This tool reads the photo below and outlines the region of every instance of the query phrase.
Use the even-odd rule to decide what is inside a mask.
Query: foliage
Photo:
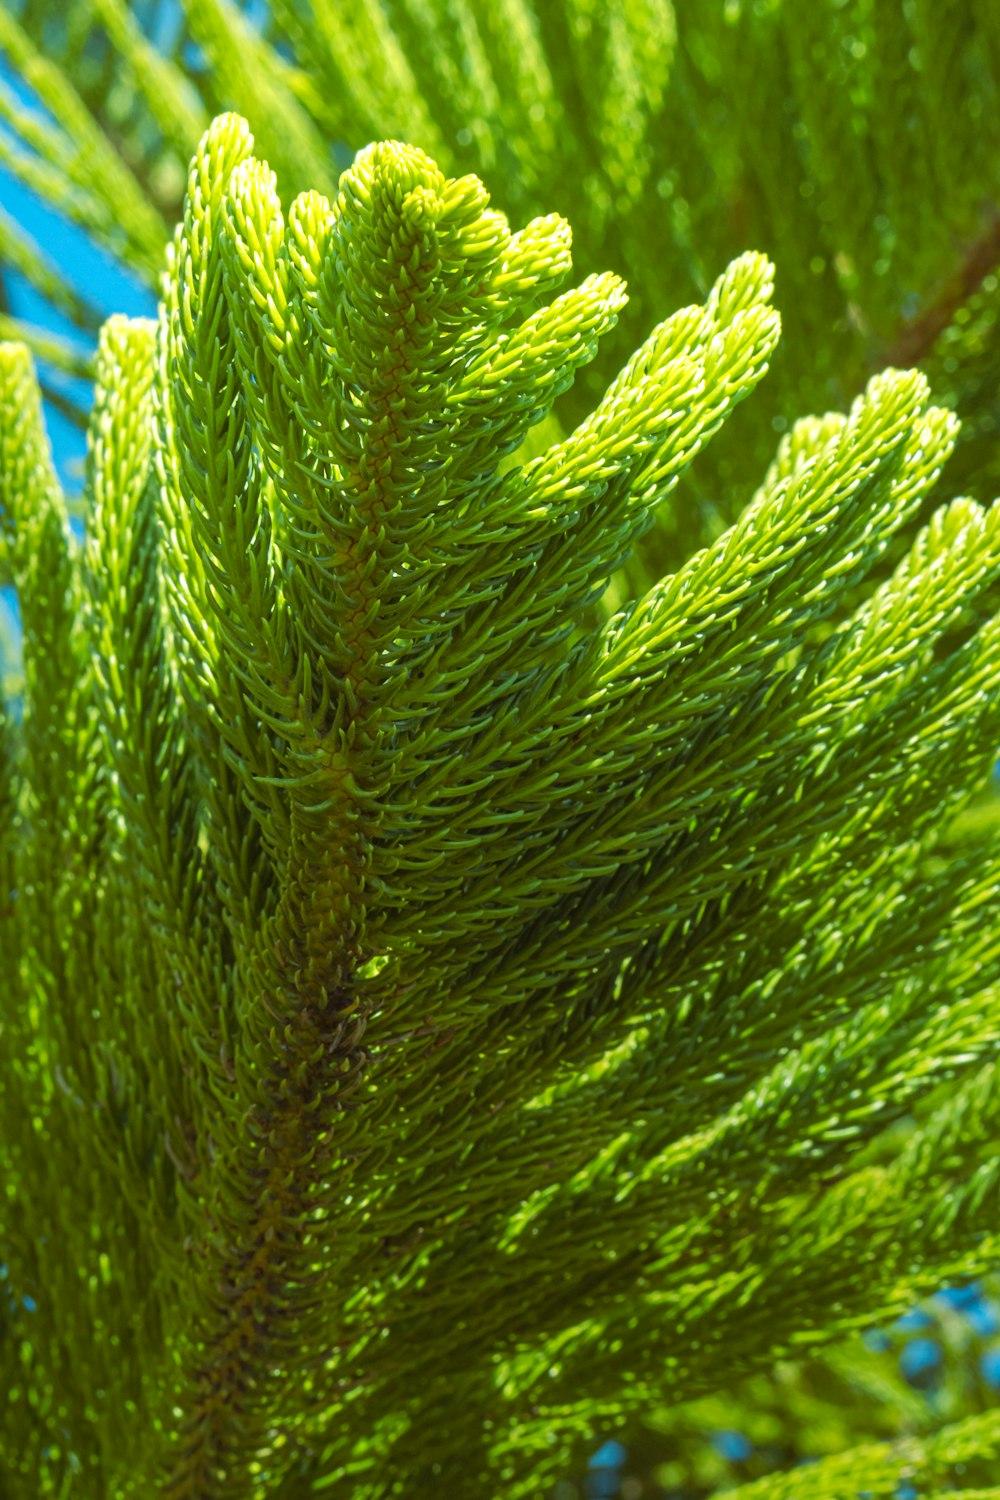
[[[277,0],[244,16],[235,0],[173,0],[127,7],[122,0],[10,0],[0,14],[0,48],[33,83],[51,118],[32,124],[10,89],[0,85],[0,109],[20,144],[0,153],[148,277],[158,274],[158,245],[178,215],[185,163],[210,113],[234,107],[246,116],[289,201],[301,187],[333,192],[339,167],[371,139],[401,138],[426,149],[447,172],[479,174],[514,222],[558,210],[574,224],[576,266],[583,275],[611,268],[629,280],[630,312],[560,411],[571,426],[583,416],[647,328],[678,306],[705,297],[724,264],[753,245],[776,262],[785,336],[765,388],[694,467],[632,564],[630,587],[642,589],[737,517],[780,435],[805,411],[844,410],[876,369],[922,363],[940,399],[957,409],[964,425],[952,471],[956,488],[987,496],[997,490],[997,263],[1000,258],[1000,22],[994,0],[619,0],[361,0],[349,7],[322,0]],[[156,205],[160,221],[131,212],[137,187]],[[123,156],[134,186],[122,184]]]
[[[191,0],[184,29],[159,52],[120,0],[0,9],[0,43],[49,111],[33,118],[4,86],[0,156],[151,278],[175,212],[179,159],[220,104],[245,108],[276,181],[238,117],[219,118],[196,149],[157,325],[115,318],[100,333],[82,550],[69,534],[27,349],[0,344],[0,567],[16,581],[25,632],[23,691],[9,695],[0,754],[4,1220],[0,1490],[35,1494],[207,1496],[542,1493],[607,1432],[753,1379],[996,1259],[996,836],[988,779],[998,735],[1000,511],[930,496],[960,430],[919,374],[883,369],[843,415],[801,419],[771,446],[801,409],[843,404],[888,358],[925,359],[972,421],[960,471],[987,488],[992,475],[995,25],[989,5],[630,5],[278,4],[268,40],[227,0]],[[907,1442],[861,1447],[746,1490],[748,1497],[990,1491],[1000,1419],[988,1410]],[[87,331],[86,303],[15,224],[0,221],[0,250]],[[395,134],[419,143],[369,145],[342,180],[326,144]],[[750,237],[776,250],[787,333],[779,346],[770,262],[741,249]],[[81,354],[5,319],[46,360],[79,370]],[[496,181],[499,213],[468,165]]]
[[[1000,1377],[1000,1316],[996,1275],[979,1282],[944,1289],[892,1323],[830,1347],[780,1361],[773,1370],[757,1372],[737,1382],[732,1389],[676,1406],[651,1409],[593,1453],[579,1488],[567,1477],[554,1489],[555,1500],[577,1500],[581,1493],[599,1500],[621,1494],[624,1500],[702,1500],[755,1479],[838,1455],[862,1443],[924,1439],[968,1416],[985,1414],[995,1408]],[[964,1485],[993,1478],[991,1458],[970,1453]],[[913,1500],[917,1493],[906,1476],[901,1474],[896,1500]]]

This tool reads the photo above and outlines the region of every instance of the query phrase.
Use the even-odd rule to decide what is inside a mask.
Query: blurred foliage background
[[[946,1289],[887,1328],[873,1330],[817,1359],[782,1362],[773,1372],[736,1382],[730,1391],[677,1408],[649,1412],[641,1428],[609,1439],[592,1457],[587,1475],[567,1477],[557,1488],[552,1500],[703,1500],[749,1481],[844,1451],[854,1443],[919,1436],[997,1405],[1000,1385],[1000,1277]],[[965,1472],[962,1485],[990,1485],[997,1477],[982,1464],[978,1473]],[[918,1492],[902,1483],[896,1500],[918,1500]]]
[[[0,4],[0,337],[26,337],[39,360],[62,477],[78,490],[95,332],[108,312],[152,313],[164,242],[180,212],[187,160],[210,115],[230,107],[246,115],[289,197],[306,185],[330,192],[355,150],[377,136],[399,136],[425,147],[449,172],[476,171],[515,222],[556,210],[572,221],[577,274],[612,268],[628,277],[632,302],[597,364],[560,405],[560,421],[571,425],[654,321],[704,293],[729,259],[751,246],[774,258],[785,335],[769,378],[689,473],[618,587],[620,596],[643,585],[722,530],[742,508],[789,422],[805,412],[844,408],[876,368],[918,363],[964,423],[958,451],[935,498],[967,491],[985,502],[1000,489],[1000,7],[995,0],[466,0],[287,0],[239,5],[230,0],[3,0]],[[585,1473],[565,1475],[552,1500],[696,1499],[859,1442],[920,1434],[1000,1401],[1000,1277],[945,1290],[902,1319],[819,1358],[785,1364],[680,1409],[649,1411],[641,1428],[608,1435]],[[0,649],[5,677],[17,675],[17,619],[10,589],[0,588]],[[956,831],[956,841],[979,836],[975,817]]]

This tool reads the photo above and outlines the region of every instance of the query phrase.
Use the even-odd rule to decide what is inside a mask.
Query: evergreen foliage
[[[334,192],[338,167],[371,140],[398,137],[423,148],[449,173],[476,172],[514,223],[558,210],[573,224],[577,272],[617,271],[630,284],[630,312],[559,411],[564,427],[581,420],[647,329],[677,306],[704,299],[723,266],[752,245],[776,262],[785,336],[766,385],[690,472],[631,562],[626,592],[640,591],[737,518],[780,435],[806,411],[844,410],[878,368],[921,364],[940,400],[957,410],[964,423],[952,467],[955,488],[986,496],[1000,488],[997,442],[1000,154],[1000,21],[994,0],[529,0],[274,0],[246,15],[236,0],[180,0],[180,22],[166,24],[152,0],[130,8],[120,0],[8,0],[0,10],[0,49],[33,85],[48,118],[39,121],[0,80],[0,155],[152,282],[159,271],[159,247],[179,213],[186,163],[210,114],[233,107],[248,118],[261,151],[278,174],[285,207],[302,187]],[[132,215],[137,186],[156,210]],[[36,254],[32,274],[41,283],[49,270]]]
[[[33,117],[2,83],[0,157],[151,279],[169,225],[159,322],[113,318],[101,330],[90,419],[83,544],[51,464],[25,341],[0,344],[0,573],[16,583],[24,626],[24,679],[7,685],[0,737],[0,1495],[541,1495],[609,1424],[724,1388],[997,1261],[997,834],[989,782],[1000,726],[1000,509],[952,498],[955,474],[989,495],[998,37],[990,5],[282,1],[259,34],[231,0],[189,0],[186,28],[212,66],[195,76],[184,33],[158,51],[120,0],[0,8],[0,44],[49,112]],[[867,1445],[741,1492],[756,1497],[992,1493],[1000,1417],[978,1415],[907,1444]],[[25,234],[0,217],[0,251],[87,332],[87,304]],[[5,316],[0,334],[23,336],[44,365],[82,369],[82,354]],[[891,366],[923,357],[948,398]],[[773,265],[747,241],[775,247],[784,338],[772,302]],[[181,204],[175,161],[195,149]]]

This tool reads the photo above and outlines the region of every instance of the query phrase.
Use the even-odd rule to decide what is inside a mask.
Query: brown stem
[[[330,1173],[336,1151],[333,1124],[358,1079],[366,1056],[360,1044],[365,1022],[347,996],[332,996],[325,1006],[307,1005],[286,1033],[270,1091],[278,1102],[248,1121],[246,1149],[254,1160],[244,1180],[245,1234],[232,1234],[206,1267],[211,1287],[208,1337],[187,1377],[188,1409],[162,1492],[172,1500],[240,1496],[247,1492],[249,1462],[257,1456],[277,1377],[272,1371],[301,1355],[310,1308],[315,1301],[317,1248],[303,1245],[304,1226],[318,1206],[317,1187]]]
[[[936,300],[911,322],[903,324],[892,344],[873,361],[876,368],[896,367],[907,368],[917,364],[929,354],[939,336],[951,322],[956,312],[981,285],[985,278],[1000,262],[1000,213],[994,212],[985,230],[969,248],[956,273],[946,284]]]

